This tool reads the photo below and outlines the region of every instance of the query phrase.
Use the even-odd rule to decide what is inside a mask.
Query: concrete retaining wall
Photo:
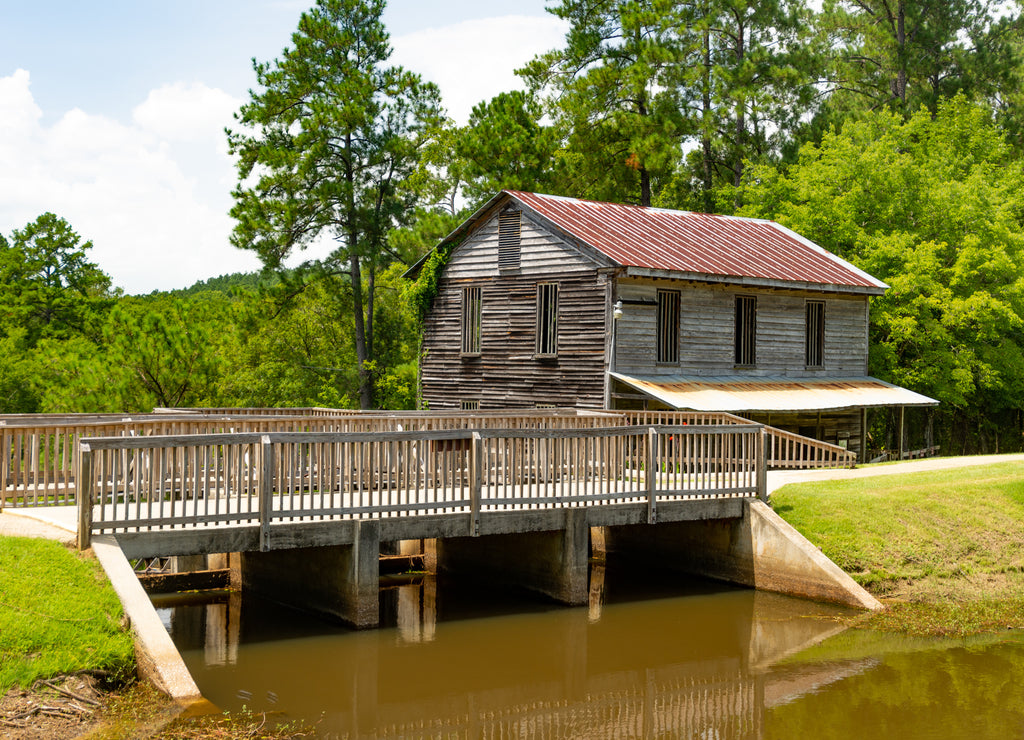
[[[746,500],[741,518],[667,523],[654,526],[636,525],[607,528],[608,550],[638,556],[657,557],[661,563],[679,571],[790,595],[871,610],[881,609],[882,605],[797,531],[760,500]]]
[[[92,538],[92,548],[120,599],[134,634],[138,672],[141,677],[149,681],[165,694],[182,703],[192,703],[202,700],[200,692],[129,562],[124,556],[115,539],[109,535],[101,535]]]

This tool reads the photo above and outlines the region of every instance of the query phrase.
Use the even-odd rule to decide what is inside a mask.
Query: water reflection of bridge
[[[833,621],[806,618],[810,606],[772,595],[749,591],[673,600],[642,601],[603,610],[596,591],[588,609],[462,620],[449,612],[431,577],[418,584],[393,589],[386,612],[392,613],[398,632],[351,633],[332,640],[309,638],[287,642],[273,658],[263,646],[239,650],[239,641],[252,640],[237,599],[175,618],[177,638],[206,696],[225,709],[242,702],[257,710],[282,709],[293,716],[316,718],[325,711],[319,730],[333,737],[399,737],[422,736],[481,738],[533,737],[562,738],[682,737],[761,738],[766,707],[795,692],[842,677],[825,672],[785,684],[777,682],[769,669],[773,662],[840,630]],[[591,574],[591,582],[601,582],[600,567]]]

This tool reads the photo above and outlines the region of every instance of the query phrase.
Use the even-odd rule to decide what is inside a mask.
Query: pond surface
[[[1024,738],[1024,636],[1017,633],[974,641],[908,640],[843,628],[835,619],[843,610],[794,599],[671,575],[653,576],[638,570],[592,567],[590,607],[565,608],[492,585],[424,578],[380,592],[384,628],[356,633],[259,599],[223,594],[207,604],[164,606],[160,612],[205,698],[233,713],[244,707],[314,723],[323,738],[728,738]]]

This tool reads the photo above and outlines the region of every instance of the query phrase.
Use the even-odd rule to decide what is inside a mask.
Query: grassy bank
[[[1024,626],[1024,467],[1017,462],[941,471],[786,486],[772,495],[774,509],[843,569],[890,608],[869,618],[863,626],[918,634],[959,635]]]
[[[115,681],[127,679],[134,670],[133,644],[129,633],[124,629],[121,605],[98,563],[94,559],[79,557],[53,541],[0,536],[0,695],[14,685],[28,687],[40,678],[83,671],[101,672]]]
[[[262,715],[176,717],[181,709],[149,686],[133,682],[135,666],[133,642],[118,599],[96,559],[70,551],[56,541],[0,536],[0,736],[10,737],[64,737],[77,736],[85,730],[91,740],[119,740],[126,737],[151,737],[157,740],[191,738],[289,738],[306,736],[304,729],[292,726],[277,728]],[[103,677],[99,684],[119,690],[113,693],[71,687],[63,677],[76,674]],[[74,700],[77,712],[66,708],[68,696]]]

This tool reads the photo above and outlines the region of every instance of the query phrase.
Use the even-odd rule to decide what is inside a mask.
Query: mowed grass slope
[[[0,695],[14,684],[27,687],[40,678],[86,670],[103,671],[115,679],[129,678],[134,668],[133,642],[130,633],[123,627],[121,604],[95,559],[74,554],[57,542],[16,537],[0,537]]]
[[[940,471],[788,485],[771,496],[775,510],[874,595],[889,602],[890,611],[871,620],[871,625],[927,634],[962,634],[1004,627],[1024,627],[1024,463],[1005,463]]]

